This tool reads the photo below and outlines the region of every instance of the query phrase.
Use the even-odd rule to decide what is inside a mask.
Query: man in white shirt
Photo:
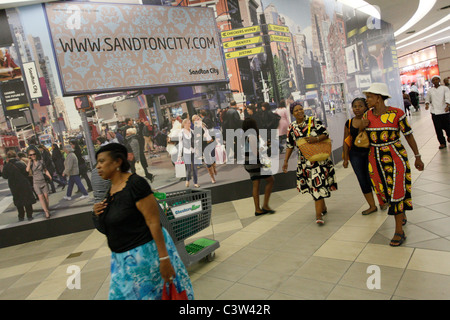
[[[441,77],[436,75],[432,77],[431,81],[432,81],[434,87],[430,88],[426,97],[425,102],[427,111],[430,107],[430,111],[437,136],[440,144],[439,149],[443,149],[446,148],[446,141],[444,136],[443,131],[445,131],[447,136],[447,141],[450,142],[450,115],[449,111],[450,101],[450,90],[448,87],[440,85]]]

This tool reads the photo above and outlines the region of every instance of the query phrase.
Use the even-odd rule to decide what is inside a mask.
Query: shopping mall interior
[[[326,125],[332,144],[331,158],[334,164],[338,188],[326,200],[327,210],[323,226],[316,222],[315,202],[309,193],[303,194],[296,189],[297,148],[289,161],[287,173],[281,170],[286,151],[279,153],[273,169],[275,180],[269,203],[274,212],[256,216],[250,179],[242,164],[219,162],[213,183],[204,164],[198,167],[198,188],[188,187],[175,171],[175,162],[166,145],[159,147],[155,135],[154,145],[159,151],[146,153],[149,171],[155,175],[149,182],[155,192],[166,195],[199,193],[207,196],[206,222],[176,243],[191,280],[196,300],[228,301],[233,300],[282,301],[296,300],[450,300],[450,146],[443,147],[437,138],[430,110],[425,104],[435,76],[439,76],[443,87],[450,76],[450,2],[443,0],[372,0],[362,1],[300,0],[291,2],[260,0],[167,1],[161,0],[96,1],[1,1],[0,22],[12,31],[0,41],[5,64],[10,53],[17,65],[10,70],[2,63],[0,85],[2,109],[0,120],[2,158],[10,148],[18,151],[28,145],[25,131],[29,130],[32,137],[50,132],[64,144],[67,132],[93,137],[93,131],[98,132],[94,142],[86,143],[86,162],[95,162],[94,145],[106,123],[112,127],[131,115],[138,119],[145,119],[162,133],[165,123],[187,114],[191,116],[207,109],[219,119],[220,112],[234,100],[242,109],[258,100],[270,101],[274,111],[282,98],[288,102],[298,100]],[[46,219],[38,200],[34,206],[33,221],[17,221],[17,211],[6,179],[0,179],[0,300],[108,300],[111,277],[111,253],[105,235],[96,230],[92,220],[93,193],[87,198],[64,199],[65,191],[59,189],[50,196],[51,219]],[[389,105],[405,110],[402,89],[407,94],[418,86],[418,105],[410,107],[406,117],[411,126],[425,170],[411,169],[413,211],[407,211],[407,221],[403,228],[407,239],[398,247],[389,246],[395,230],[395,219],[379,206],[376,212],[363,216],[367,204],[351,165],[344,169],[342,158],[345,122],[354,116],[350,102],[375,82],[387,83],[390,94]],[[116,22],[103,17],[68,20],[72,25],[91,23],[92,35],[83,29],[84,44],[96,51],[95,28],[105,37],[109,36],[107,29],[123,28],[118,35],[143,41],[129,43],[130,54],[123,42],[104,41],[105,48],[86,57],[68,46],[77,29],[64,30],[65,22],[58,15],[77,13],[57,6],[84,6],[85,12],[95,12],[104,2],[122,13]],[[134,26],[126,29],[128,13],[145,7],[187,9],[183,23],[172,19],[166,27],[183,30],[178,40],[153,46],[152,37],[144,38]],[[190,55],[162,55],[156,59],[138,52],[144,45],[156,52],[166,45],[195,52]],[[25,102],[19,106],[10,103],[7,90],[17,93],[20,80]],[[29,69],[40,74],[40,96],[33,96]],[[31,16],[47,21],[39,36],[30,32]],[[416,156],[405,137],[400,135],[410,163],[414,163]],[[77,107],[74,97],[87,97],[88,112]],[[191,63],[197,64],[188,79],[181,69]],[[200,7],[213,16],[200,18],[194,10]],[[205,33],[189,43],[187,32]],[[105,59],[98,58],[114,46],[114,56]],[[270,27],[247,31],[263,21]],[[202,61],[207,61],[215,68],[202,69]],[[308,20],[304,23],[295,22],[295,14]],[[6,136],[17,139],[8,147]],[[298,10],[303,6],[309,9],[305,16]],[[199,29],[188,29],[197,22]],[[157,23],[159,15],[150,22],[139,23]],[[212,48],[214,40],[222,46]],[[207,28],[210,21],[218,27]],[[448,146],[450,140],[447,131],[445,138]],[[243,50],[244,41],[251,43]],[[115,68],[122,72],[113,76]]]

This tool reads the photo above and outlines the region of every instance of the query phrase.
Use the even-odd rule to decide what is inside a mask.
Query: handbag
[[[180,292],[178,292],[173,282],[169,284],[168,285],[168,289],[165,282],[164,284],[162,298],[162,300],[188,300],[186,290],[184,290]]]
[[[366,131],[362,131],[364,132],[359,133],[355,140],[354,145],[361,148],[368,148],[370,145],[369,139],[368,135]]]
[[[299,138],[296,142],[299,149],[303,155],[309,162],[322,161],[326,160],[330,157],[331,153],[332,144],[331,139],[328,138],[324,140],[317,143],[308,143],[305,138]],[[312,117],[309,117],[308,126],[308,131],[307,136],[310,136],[311,125],[312,121]]]
[[[185,178],[186,176],[186,170],[185,163],[182,161],[178,162],[175,162],[175,176],[178,178]]]
[[[353,141],[352,136],[353,135],[349,134],[345,139],[344,141],[347,145],[349,149],[352,147]],[[349,119],[349,123],[348,128],[350,133],[351,128],[351,119]]]
[[[368,135],[366,131],[364,129],[364,131],[359,133],[356,138],[354,142],[354,145],[361,148],[368,148],[370,145],[370,143]],[[363,117],[365,120],[367,117],[367,113],[365,113]]]

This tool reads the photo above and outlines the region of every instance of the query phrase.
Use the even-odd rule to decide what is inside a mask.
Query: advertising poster
[[[221,82],[227,80],[220,40],[215,23],[214,13],[211,9],[197,7],[193,8],[164,6],[108,4],[66,2],[45,4],[46,13],[55,54],[62,82],[62,88],[65,95],[125,90],[197,83]]]
[[[174,164],[177,160],[179,135],[183,119],[199,115],[214,128],[216,142],[221,143],[215,151],[224,162],[217,161],[217,175],[212,178],[204,162],[198,169],[198,181],[202,188],[223,191],[216,198],[251,196],[250,179],[242,164],[232,161],[232,154],[224,155],[226,144],[223,140],[224,112],[232,100],[240,97],[240,116],[244,117],[243,104],[269,102],[273,112],[278,102],[274,97],[274,83],[278,84],[279,97],[289,104],[298,99],[304,106],[306,114],[316,116],[325,124],[333,142],[334,163],[340,162],[345,122],[352,116],[350,104],[355,97],[363,97],[362,91],[375,81],[388,83],[392,97],[390,104],[397,107],[402,106],[400,82],[396,54],[392,48],[395,43],[391,26],[383,22],[375,23],[366,14],[333,0],[272,0],[250,1],[225,0],[227,6],[240,8],[226,14],[218,4],[205,8],[184,6],[192,3],[185,0],[180,6],[142,5],[67,1],[25,6],[7,9],[8,28],[15,31],[12,41],[0,44],[0,62],[9,64],[0,66],[4,107],[9,116],[28,108],[28,100],[48,112],[35,117],[38,135],[45,132],[64,135],[62,142],[56,134],[52,137],[62,146],[73,140],[80,141],[86,151],[85,139],[91,139],[95,149],[110,141],[126,142],[126,127],[134,125],[142,135],[139,158],[152,187],[163,192],[186,190],[186,182],[176,177]],[[287,188],[281,168],[285,155],[285,140],[270,170],[277,175],[277,187]],[[85,111],[89,135],[84,132],[79,111]],[[69,208],[75,202],[56,200],[60,208]],[[23,85],[22,76],[28,80],[35,74],[37,81]],[[91,158],[85,153],[91,169],[95,166]],[[42,94],[30,90],[39,84]],[[271,28],[263,36],[263,24]],[[28,75],[27,65],[36,67]],[[298,160],[292,155],[293,169]],[[52,199],[64,193],[51,194]],[[268,59],[269,47],[273,58]],[[271,146],[277,146],[275,137]],[[47,121],[38,123],[44,116]],[[252,33],[242,34],[244,29]],[[28,90],[33,96],[27,98]],[[287,174],[296,174],[292,169]]]

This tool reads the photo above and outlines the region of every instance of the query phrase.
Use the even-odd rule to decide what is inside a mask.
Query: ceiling
[[[366,2],[379,7],[381,12],[381,19],[393,25],[394,32],[401,28],[416,12],[419,5],[420,0],[366,0]],[[415,43],[402,48],[401,47],[407,44],[425,37],[450,26],[450,18],[446,22],[418,36],[397,45],[397,53],[399,57],[433,45],[437,45],[450,42],[450,31],[441,33],[434,36]],[[425,17],[405,32],[396,36],[396,41],[398,42],[419,32],[445,17],[450,15],[450,5],[450,0],[437,0],[435,5]],[[440,9],[447,6],[449,6],[447,9]],[[416,32],[409,34],[407,33],[412,31]],[[446,40],[442,38],[447,37]]]
[[[420,0],[365,0],[369,3],[380,8],[381,14],[381,19],[393,25],[394,32],[401,28],[416,12],[418,8]],[[450,30],[409,45],[407,44],[420,39],[450,26],[450,18],[446,22],[420,35],[397,45],[397,53],[399,57],[433,45],[437,45],[450,42],[449,34]],[[416,33],[424,29],[445,17],[450,16],[450,0],[437,0],[431,11],[420,21],[402,34],[397,35],[396,40],[398,42],[406,38],[414,35],[414,33],[408,33],[414,31]],[[5,8],[54,1],[56,0],[0,0],[0,9]],[[449,7],[446,9],[441,9],[445,7]]]

